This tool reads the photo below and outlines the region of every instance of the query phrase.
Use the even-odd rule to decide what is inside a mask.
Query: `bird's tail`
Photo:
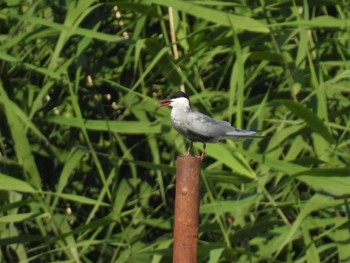
[[[263,138],[267,138],[270,136],[256,135],[257,131],[244,130],[236,129],[234,131],[230,131],[225,134],[225,138],[233,140],[246,139]]]

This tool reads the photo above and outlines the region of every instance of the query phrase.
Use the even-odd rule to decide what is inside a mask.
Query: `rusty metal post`
[[[200,165],[201,161],[199,157],[183,156],[178,156],[176,164],[176,184],[175,207],[174,230],[173,257],[173,263],[197,263],[197,258],[198,227],[199,217],[199,198],[200,176]]]

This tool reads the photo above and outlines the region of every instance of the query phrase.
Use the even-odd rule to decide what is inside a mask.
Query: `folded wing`
[[[210,141],[214,142],[221,139],[231,139],[233,140],[243,138],[262,138],[265,136],[255,136],[256,132],[254,131],[245,130],[237,129],[231,126],[229,122],[219,120],[215,120],[208,116],[198,112],[193,111],[188,115],[187,120],[187,129],[191,131],[191,133],[211,139]]]

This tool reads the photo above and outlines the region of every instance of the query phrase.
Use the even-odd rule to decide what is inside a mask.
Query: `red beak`
[[[156,103],[156,104],[160,104],[159,109],[160,107],[169,106],[170,105],[172,101],[168,99],[163,99],[165,100],[161,100],[157,102]]]

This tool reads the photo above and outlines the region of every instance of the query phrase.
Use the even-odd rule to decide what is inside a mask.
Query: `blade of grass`
[[[328,128],[320,118],[310,110],[308,109],[304,106],[290,100],[278,100],[278,103],[279,102],[286,107],[297,116],[305,121],[312,130],[316,133],[317,133],[322,136],[325,140],[331,144],[332,144],[336,143],[333,137]]]
[[[59,116],[51,116],[46,119],[48,122],[66,126],[90,130],[95,131],[107,131],[119,133],[130,134],[143,134],[147,133],[152,134],[157,134],[161,133],[162,127],[161,123],[154,123],[143,121],[119,121],[97,120],[86,120],[78,118],[70,118]]]
[[[234,171],[248,178],[252,179],[256,179],[258,177],[255,173],[250,167],[246,160],[242,157],[240,153],[237,152],[222,144],[211,144],[207,147],[206,152],[207,156],[210,156],[220,162],[229,167]]]
[[[245,16],[234,15],[234,14],[205,7],[200,5],[185,1],[171,0],[144,0],[141,2],[147,3],[151,3],[166,6],[170,6],[181,11],[202,19],[221,25],[229,27],[233,26],[237,29],[249,30],[249,31],[265,33],[269,32],[269,28],[261,22]]]
[[[14,109],[12,101],[9,99],[1,81],[0,82],[0,101],[4,107],[7,120],[10,131],[14,145],[15,150],[18,163],[22,166],[23,170],[23,175],[34,188],[40,190],[42,186],[41,178],[33,156],[32,154],[29,140],[26,134],[26,130],[24,129],[25,123],[21,122],[19,117],[15,113],[15,109]]]

